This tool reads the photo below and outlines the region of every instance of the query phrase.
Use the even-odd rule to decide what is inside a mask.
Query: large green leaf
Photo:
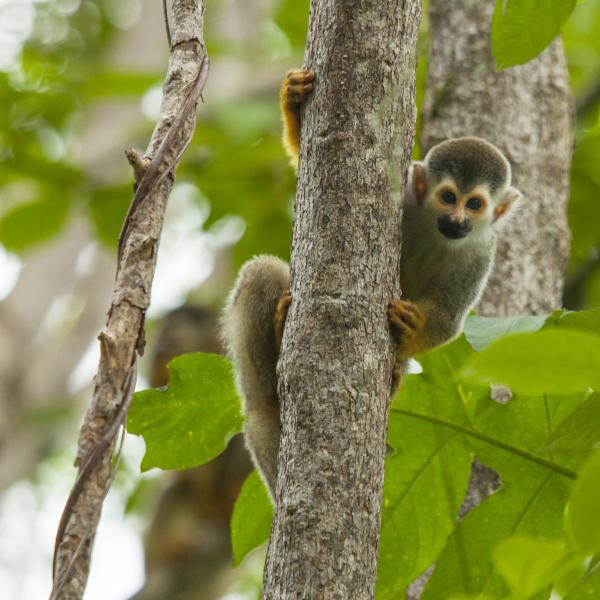
[[[451,429],[393,412],[390,416],[388,442],[397,450],[386,462],[377,584],[377,600],[392,599],[402,597],[408,584],[426,570],[444,546],[447,537],[453,531],[460,506],[468,483],[472,458],[465,436]]]
[[[200,353],[192,353],[177,357],[169,363],[169,387],[164,389],[142,391],[135,394],[127,422],[127,429],[131,433],[143,436],[146,444],[146,453],[141,464],[142,472],[154,467],[165,469],[184,469],[207,462],[224,450],[230,438],[241,430],[243,421],[232,375],[231,364],[222,356]]]
[[[585,555],[600,553],[600,450],[596,450],[592,456],[579,473],[578,478],[573,488],[565,516],[565,529],[575,548]]]
[[[401,597],[408,581],[435,561],[446,538],[450,537],[436,571],[428,599],[450,598],[449,593],[485,593],[491,598],[500,598],[508,590],[494,570],[490,547],[505,537],[517,532],[554,537],[561,535],[562,513],[570,484],[575,476],[570,458],[548,450],[553,431],[572,416],[586,400],[585,393],[574,396],[523,396],[516,393],[507,405],[494,401],[489,386],[480,386],[461,380],[462,366],[476,354],[464,335],[456,340],[420,357],[423,373],[407,376],[392,404],[388,442],[397,452],[387,460],[382,515],[382,531],[378,580],[378,598]],[[485,463],[499,471],[504,483],[503,489],[467,518],[459,531],[455,530],[457,509],[461,501],[471,458],[474,453]]]
[[[576,585],[572,587],[564,598],[567,600],[595,600],[600,597],[600,565],[597,560],[595,565],[590,567],[588,572]]]
[[[480,458],[500,472],[503,484],[501,489],[468,514],[458,525],[437,561],[435,570],[425,590],[422,600],[437,600],[447,597],[452,593],[470,593],[483,594],[495,599],[504,599],[508,590],[503,580],[494,569],[492,550],[499,541],[514,534],[552,538],[560,537],[562,529],[562,514],[571,480],[551,469],[488,444],[475,444],[475,450]],[[549,590],[545,595],[535,596],[536,600],[549,597]]]
[[[594,334],[600,336],[600,310],[596,309],[594,310],[576,311],[562,310],[558,310],[549,315],[543,329],[551,329],[555,328],[562,329],[578,330],[582,332]]]
[[[588,458],[592,451],[600,442],[600,393],[595,393],[585,397],[584,402],[572,400],[576,402],[576,406],[571,406],[572,411],[565,419],[555,421],[555,427],[548,439],[548,445],[545,450],[545,454],[552,455],[562,464],[570,468],[578,468],[583,461]]]
[[[245,480],[235,505],[231,519],[231,540],[234,566],[237,566],[250,551],[264,544],[269,538],[273,516],[273,510],[270,498],[264,484],[256,469]]]
[[[493,554],[497,570],[503,577],[510,587],[514,599],[524,600],[552,585],[553,582],[565,567],[566,559],[569,554],[569,549],[562,539],[552,540],[546,540],[520,536],[514,536],[499,543],[495,548]]]
[[[509,333],[530,332],[539,330],[545,323],[547,315],[523,315],[525,316],[507,317],[491,317],[469,316],[465,323],[464,332],[469,342],[475,350],[480,351],[486,347],[492,342]]]
[[[552,392],[558,394],[571,394],[591,388],[600,390],[600,337],[570,330],[545,330],[534,333],[516,334],[496,341],[470,361],[464,372],[469,379],[482,383],[508,384],[512,389],[527,394],[542,394]]]
[[[559,33],[563,25],[575,7],[576,0],[497,0],[492,22],[492,49],[498,70],[512,66],[525,63],[538,55]]]

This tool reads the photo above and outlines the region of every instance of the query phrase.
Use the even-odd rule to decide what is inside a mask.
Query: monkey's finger
[[[305,84],[290,84],[287,86],[286,93],[288,97],[294,96],[303,97],[314,89],[313,83],[307,83]]]
[[[388,318],[393,331],[398,336],[405,336],[410,337],[412,332],[412,328],[405,322],[391,309],[388,312]]]
[[[399,315],[403,322],[413,329],[418,329],[421,325],[421,321],[415,313],[406,310],[402,310]]]
[[[406,320],[410,321],[416,327],[423,327],[426,322],[426,318],[425,314],[419,306],[409,301],[399,300],[397,302],[398,309],[401,314],[406,315]]]
[[[288,73],[287,79],[290,84],[295,84],[309,83],[315,81],[315,72],[308,70],[295,70],[291,73]]]
[[[408,302],[396,299],[389,303],[389,310],[396,314],[398,317],[402,318],[404,322],[410,325],[414,325],[418,320],[412,304]]]

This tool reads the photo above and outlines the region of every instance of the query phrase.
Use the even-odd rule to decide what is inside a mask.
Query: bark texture
[[[570,247],[570,234],[567,221],[568,179],[573,144],[572,123],[572,101],[566,64],[561,41],[557,39],[537,58],[524,65],[496,73],[490,45],[491,22],[495,0],[429,0],[430,42],[427,85],[424,103],[421,142],[423,153],[433,145],[446,138],[468,135],[481,136],[498,146],[510,161],[513,172],[513,183],[524,195],[517,216],[511,221],[498,245],[495,266],[477,311],[480,315],[503,316],[546,313],[560,306],[566,265]],[[500,481],[495,473],[476,461],[461,513],[469,511],[497,488]],[[418,598],[427,579],[427,574],[412,585],[407,598]]]
[[[263,598],[268,599],[363,599],[373,598],[377,556],[387,412],[394,352],[386,315],[388,301],[399,292],[400,200],[414,135],[415,47],[421,9],[419,0],[391,0],[376,2],[337,0],[312,0],[305,65],[316,72],[315,92],[305,108],[291,266],[292,305],[288,317],[279,366],[279,395],[282,407],[282,428],[275,518],[267,558]]]
[[[513,167],[513,183],[524,195],[517,217],[513,219],[498,247],[495,269],[478,308],[479,314],[491,316],[545,313],[560,306],[565,267],[570,247],[570,235],[567,222],[568,176],[572,151],[572,101],[562,42],[556,39],[540,56],[526,64],[497,73],[491,53],[490,36],[494,0],[431,0],[429,6],[430,32],[429,66],[423,116],[422,147],[424,151],[444,138],[466,135],[478,135],[497,145],[506,155]]]
[[[126,415],[128,404],[134,388],[136,361],[144,346],[144,316],[150,301],[150,293],[166,204],[173,180],[173,171],[194,130],[196,104],[207,76],[208,62],[202,38],[203,3],[196,0],[175,0],[173,4],[173,23],[171,56],[164,88],[160,119],[155,128],[144,159],[132,151],[128,154],[138,184],[120,241],[119,263],[107,325],[100,335],[101,358],[94,384],[93,399],[81,429],[76,463],[78,475],[61,520],[57,536],[54,563],[54,582],[51,598],[65,600],[82,598],[87,580],[92,546],[104,499],[112,479],[113,470],[111,462],[117,432]]]

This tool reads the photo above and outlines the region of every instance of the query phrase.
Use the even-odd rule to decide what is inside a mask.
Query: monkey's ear
[[[413,162],[411,170],[411,180],[410,184],[412,187],[412,191],[417,204],[421,206],[423,203],[427,194],[427,185],[426,170],[424,164],[421,162]]]
[[[494,209],[494,213],[493,220],[494,223],[501,217],[507,213],[511,209],[515,202],[516,202],[520,199],[522,195],[519,190],[513,187],[509,187],[506,191],[504,195],[498,204]]]

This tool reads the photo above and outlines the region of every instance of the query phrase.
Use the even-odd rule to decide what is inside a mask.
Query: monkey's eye
[[[449,204],[456,204],[456,195],[451,191],[447,191],[442,192],[441,197],[444,203]]]
[[[470,198],[466,203],[466,207],[470,210],[474,211],[478,211],[482,206],[482,201],[478,198],[473,197],[475,198]]]

